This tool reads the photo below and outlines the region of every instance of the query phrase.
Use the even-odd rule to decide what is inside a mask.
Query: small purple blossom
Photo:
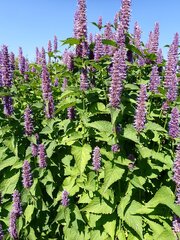
[[[57,77],[54,82],[54,86],[57,87],[58,87],[59,83],[59,79]]]
[[[61,90],[64,91],[65,91],[66,87],[67,89],[67,85],[68,81],[67,78],[64,78],[62,85],[62,86]]]
[[[44,144],[40,144],[38,148],[38,157],[39,167],[42,168],[46,168],[47,165],[46,160],[47,157],[46,156]]]
[[[111,146],[111,150],[115,153],[120,151],[120,146],[117,144],[115,144]]]
[[[163,62],[163,58],[162,49],[160,48],[157,53],[157,64],[161,64]]]
[[[11,211],[10,214],[9,228],[8,230],[10,234],[10,235],[13,239],[18,240],[18,233],[16,225],[17,215],[14,211]]]
[[[69,204],[69,197],[68,199],[69,193],[65,190],[63,190],[62,194],[62,198],[61,202],[62,206],[67,207]]]
[[[167,113],[168,108],[169,110],[169,105],[167,101],[165,101],[162,105],[162,107],[161,108],[164,114]]]
[[[134,42],[135,46],[139,49],[141,49],[141,34],[142,32],[140,27],[138,23],[136,21],[134,28]]]
[[[32,116],[32,112],[29,106],[27,106],[26,110],[25,108],[24,117],[24,125],[25,133],[27,136],[31,136],[33,132],[34,128],[33,125]]]
[[[87,70],[83,69],[81,74],[80,77],[80,89],[84,91],[88,89],[89,88],[89,84],[87,74]]]
[[[42,78],[42,86],[41,84],[43,96],[44,101],[48,100],[49,96],[49,94],[51,91],[51,86],[49,74],[46,64],[43,64],[42,69],[41,80]]]
[[[31,143],[31,152],[33,157],[36,157],[38,154],[38,145],[37,145],[33,143]]]
[[[101,157],[100,148],[97,146],[96,146],[93,151],[93,160],[92,158],[93,162],[92,160],[93,170],[98,171],[99,171],[99,170],[101,166]]]
[[[22,172],[23,184],[24,188],[30,188],[32,185],[32,177],[30,163],[29,164],[28,160],[25,160],[23,165]]]
[[[121,21],[118,25],[117,30],[115,34],[115,39],[119,47],[123,45],[124,45],[125,41],[125,32],[124,27]]]
[[[58,47],[57,36],[55,34],[54,39],[54,51],[56,52]]]
[[[105,27],[104,32],[103,38],[107,40],[113,40],[113,35],[111,27],[111,23],[109,23],[111,22],[107,23]],[[103,46],[103,50],[104,54],[109,55],[111,56],[113,53],[113,48],[115,47],[107,45],[104,44]]]
[[[19,64],[19,70],[21,74],[24,74],[25,70],[25,57],[23,56],[23,52],[21,47],[19,47],[19,54],[18,58]]]
[[[122,24],[125,31],[128,31],[130,19],[131,7],[131,0],[122,0],[122,4],[120,14],[120,20]]]
[[[4,107],[4,114],[7,116],[11,116],[12,115],[14,110],[13,105],[13,101],[11,96],[6,96],[2,98],[3,102],[2,100]]]
[[[45,114],[48,119],[50,119],[54,117],[54,109],[55,111],[54,106],[54,101],[51,91],[48,96],[48,100],[45,101]]]
[[[29,63],[27,59],[25,59],[25,72],[28,72],[29,70]],[[25,81],[27,81],[29,77],[27,73],[25,73],[24,76]]]
[[[157,66],[153,66],[152,69],[150,79],[150,83],[149,88],[151,92],[158,93],[158,88],[160,84],[160,78],[158,70],[158,67]]]
[[[67,115],[69,120],[71,121],[75,119],[75,111],[74,107],[69,107],[67,110]]]
[[[123,45],[115,53],[113,57],[113,64],[111,76],[112,79],[110,88],[109,89],[109,97],[110,105],[115,108],[118,108],[120,103],[121,93],[122,95],[123,83],[124,79],[125,81],[126,75],[126,65],[125,61],[126,57],[126,51]]]
[[[0,223],[0,240],[3,240],[4,235],[3,232],[2,225]]]
[[[171,118],[169,122],[169,136],[174,139],[175,137],[176,139],[179,135],[179,111],[177,107],[174,107],[171,112]]]
[[[21,214],[22,216],[22,207],[20,198],[20,194],[18,190],[15,190],[12,196],[13,196],[13,206],[12,210],[16,215],[18,218]]]
[[[100,58],[104,55],[103,51],[102,36],[100,34],[96,34],[95,36],[95,40],[94,53],[94,57],[95,61],[99,61]]]
[[[137,106],[135,116],[134,125],[135,129],[139,132],[143,130],[145,128],[146,114],[146,106],[147,96],[147,92],[146,85],[142,84],[141,86],[139,95],[137,101]]]
[[[175,234],[176,233],[180,233],[180,218],[176,216],[174,216],[173,223],[173,227],[172,228]]]
[[[11,66],[9,58],[8,47],[4,45],[2,46],[1,57],[1,69],[2,85],[5,87],[11,87],[12,85],[12,75]]]
[[[99,29],[103,28],[102,27],[102,16],[100,16],[98,20],[98,24],[97,24]]]
[[[174,183],[175,181],[176,189],[176,202],[179,206],[180,204],[180,145],[178,145],[176,149],[176,153],[173,167],[173,174],[174,172],[173,178]]]

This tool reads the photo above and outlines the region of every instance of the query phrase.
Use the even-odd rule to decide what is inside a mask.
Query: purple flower
[[[11,210],[10,215],[9,230],[8,228],[11,237],[16,240],[18,239],[18,233],[16,225],[17,215],[13,210],[12,212]]]
[[[155,23],[154,32],[153,33],[153,37],[151,49],[151,52],[156,54],[157,55],[159,43],[159,23]]]
[[[111,40],[113,40],[113,35],[111,27],[111,23],[107,23],[105,27],[104,34],[104,39]],[[104,54],[111,55],[113,54],[113,47],[108,45],[103,45],[103,50]]]
[[[163,58],[162,49],[160,48],[157,53],[157,64],[161,64],[163,62]]]
[[[168,101],[171,102],[175,101],[177,99],[178,93],[178,79],[176,75],[176,73],[174,73],[173,75],[172,73],[171,83],[168,87],[167,93],[166,96]]]
[[[13,101],[11,96],[6,96],[2,98],[4,107],[4,114],[7,116],[11,116],[13,113],[13,109],[14,111],[13,106]]]
[[[67,115],[69,120],[71,120],[71,121],[75,119],[75,111],[74,107],[69,107],[67,110]]]
[[[93,151],[93,160],[92,158],[93,162],[92,160],[93,170],[98,171],[100,169],[101,165],[101,157],[100,148],[97,146],[96,146]]]
[[[150,79],[150,83],[149,88],[151,92],[158,93],[158,88],[160,84],[160,78],[158,70],[158,67],[157,66],[153,66],[152,69]]]
[[[39,167],[42,168],[46,168],[47,165],[46,160],[47,157],[46,156],[44,144],[40,144],[38,148],[38,157]]]
[[[42,66],[42,67],[46,65],[46,55],[44,47],[42,47],[41,52],[39,55],[39,62]]]
[[[12,210],[16,215],[18,218],[21,214],[22,216],[22,207],[20,199],[20,194],[18,190],[15,190],[12,196],[13,196],[13,209]]]
[[[100,34],[96,34],[95,36],[95,40],[94,53],[94,60],[97,61],[104,55],[103,51],[102,36]]]
[[[91,32],[89,35],[89,44],[93,43],[93,34]]]
[[[172,228],[175,233],[180,233],[180,218],[176,216],[174,216],[173,223],[173,227]]]
[[[40,53],[38,47],[36,47],[36,64],[40,64]]]
[[[33,143],[31,143],[31,148],[32,156],[35,157],[38,155],[38,145],[37,145]]]
[[[54,39],[54,51],[57,51],[58,46],[57,37],[55,34]]]
[[[118,45],[119,46],[120,46],[124,45],[125,41],[125,32],[124,27],[121,21],[118,25],[117,30],[115,34],[115,39]]]
[[[143,130],[145,126],[146,116],[146,106],[147,96],[147,92],[146,85],[142,84],[141,86],[139,95],[137,101],[137,106],[135,116],[134,125],[135,129],[139,132]]]
[[[11,87],[12,85],[12,74],[11,67],[9,59],[8,48],[7,46],[3,45],[2,48],[1,54],[2,52],[1,59],[1,69],[2,85],[5,87]]]
[[[171,112],[171,118],[169,122],[169,136],[172,138],[177,138],[179,135],[179,111],[177,107],[174,107]]]
[[[54,86],[57,87],[58,87],[59,83],[59,79],[57,77],[54,82]]]
[[[176,154],[173,167],[173,174],[174,172],[173,179],[174,180],[176,187],[176,202],[179,206],[180,204],[180,145],[178,145],[176,149]]]
[[[21,47],[19,47],[19,54],[18,58],[19,64],[19,70],[21,74],[24,74],[25,70],[25,57],[23,56],[23,52]]]
[[[88,89],[89,88],[89,84],[87,74],[87,70],[83,69],[81,74],[80,77],[80,89],[84,91]]]
[[[120,17],[120,12],[117,12],[115,15],[114,20],[114,24],[116,30],[119,23]]]
[[[76,46],[76,55],[80,57],[83,57],[87,55],[87,25],[86,8],[86,0],[78,0],[78,7],[76,13],[75,11],[74,24],[74,34],[75,38],[79,39],[83,39],[81,43],[80,44]]]
[[[3,232],[2,225],[0,223],[0,240],[3,240],[4,235]]]
[[[176,33],[172,44],[171,45],[168,52],[168,57],[165,69],[165,77],[164,84],[165,88],[169,89],[169,86],[173,86],[171,85],[176,83],[174,81],[175,79],[175,74],[177,69],[178,57],[178,45],[179,37],[178,33]],[[173,83],[172,82],[173,80]]]
[[[44,101],[48,100],[49,96],[49,93],[51,93],[51,87],[49,74],[46,64],[43,64],[42,69],[41,80],[42,78],[42,86],[41,84],[43,96]]]
[[[52,52],[52,44],[50,39],[48,42],[48,52]]]
[[[15,69],[15,56],[13,52],[12,51],[9,55],[10,67],[11,71],[14,71]]]
[[[169,108],[169,105],[167,101],[165,101],[162,105],[161,110],[162,108],[163,113],[165,114]]]
[[[128,157],[129,160],[134,161],[135,159],[134,155],[133,154],[129,154]]]
[[[99,29],[103,28],[102,27],[102,16],[100,16],[98,20],[98,24],[97,24]]]
[[[32,113],[32,112],[29,106],[27,106],[26,110],[25,108],[24,117],[24,123],[25,133],[27,136],[31,136],[33,132],[34,129],[33,128]]]
[[[46,100],[45,105],[45,113],[46,117],[50,119],[54,117],[54,100],[52,94],[53,93],[49,93],[48,98],[48,100]]]
[[[66,50],[65,50],[63,55],[63,59],[62,60],[65,65],[66,65],[68,70],[71,71],[74,69],[74,61],[73,63],[74,58],[74,54],[70,51],[69,52]]]
[[[115,144],[111,146],[111,150],[115,153],[120,151],[120,146],[117,144]]]
[[[141,32],[142,32],[140,27],[137,22],[135,22],[134,31],[134,43],[137,49],[138,48],[140,51],[141,47]]]
[[[32,177],[30,163],[29,164],[28,160],[25,160],[23,165],[22,172],[23,184],[24,188],[30,188],[32,185]]]
[[[121,46],[115,53],[113,57],[113,64],[111,76],[112,79],[110,88],[109,89],[109,97],[110,105],[115,108],[118,108],[120,103],[120,99],[122,92],[123,86],[123,82],[126,77],[126,65],[125,61],[126,57],[126,51],[124,47],[125,46]]]
[[[125,31],[128,31],[130,19],[131,7],[131,0],[122,0],[122,5],[120,13],[120,20],[122,24]]]
[[[62,86],[61,90],[64,91],[65,91],[65,90],[67,87],[67,81],[68,83],[67,78],[64,78],[62,85]]]
[[[69,197],[68,199],[69,193],[65,190],[63,190],[62,194],[62,198],[61,202],[62,206],[67,207],[69,203]]]

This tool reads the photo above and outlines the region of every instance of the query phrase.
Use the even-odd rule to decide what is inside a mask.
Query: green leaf
[[[116,226],[116,220],[115,219],[113,220],[110,219],[110,220],[106,222],[103,226],[105,230],[106,233],[111,236],[112,239],[114,239]],[[108,217],[109,219],[109,216]]]
[[[20,171],[18,172],[11,177],[7,179],[6,179],[1,183],[0,188],[3,192],[3,194],[12,194],[15,189],[16,186],[18,182],[20,175]]]
[[[71,149],[72,156],[73,154],[78,168],[81,174],[83,173],[88,162],[91,158],[91,153],[92,149],[90,145],[89,144],[85,144],[82,146],[75,146],[77,145],[72,146],[72,151]]]
[[[142,218],[141,216],[137,216],[133,214],[133,212],[140,208],[142,205],[138,202],[134,200],[133,200],[131,204],[127,210],[125,214],[125,215],[124,219],[127,224],[135,231],[136,231],[139,236],[140,236],[142,240],[143,239],[142,228]]]
[[[114,206],[112,205],[107,204],[104,199],[101,200],[100,198],[96,197],[94,197],[94,198],[87,206],[82,209],[82,211],[83,211],[99,214],[111,214],[113,211]]]
[[[148,121],[148,122],[145,126],[145,131],[149,130],[153,131],[166,132],[166,129],[165,129],[160,125],[156,123]]]
[[[47,149],[46,148],[47,157],[50,158],[51,158],[52,155],[57,145],[56,141],[54,139],[49,145]]]
[[[18,160],[19,159],[15,156],[13,157],[11,157],[6,159],[1,162],[0,163],[0,170],[2,170],[7,167],[11,166],[17,162]]]
[[[115,41],[107,39],[103,39],[102,42],[103,44],[108,45],[115,47],[118,47],[117,43]]]
[[[108,132],[110,135],[112,132],[112,126],[111,122],[105,121],[94,121],[96,122],[88,123],[85,125],[88,127],[94,128],[101,132]]]
[[[78,45],[80,42],[81,41],[75,38],[66,38],[68,39],[61,41],[64,43],[61,45],[67,45],[65,44],[74,45]]]
[[[123,137],[128,139],[137,143],[139,143],[139,140],[137,136],[137,133],[134,127],[132,126],[134,125],[129,124],[127,126],[126,124],[126,128],[125,126]]]
[[[15,155],[17,156],[18,154],[18,149],[14,136],[13,136],[9,139],[3,141],[5,142],[3,142],[14,154]]]
[[[34,211],[35,206],[33,205],[28,205],[25,210],[24,213],[25,218],[26,222],[27,223],[31,221],[32,217],[32,215]]]
[[[104,185],[103,183],[101,190],[100,188],[100,193],[103,195],[112,184],[122,178],[122,176],[125,170],[115,165],[113,167],[112,164],[113,163],[107,162],[105,166]]]
[[[169,240],[167,239],[172,240],[177,240],[177,239],[174,233],[172,232],[174,231],[166,230],[160,234],[157,238],[157,239],[162,240]]]

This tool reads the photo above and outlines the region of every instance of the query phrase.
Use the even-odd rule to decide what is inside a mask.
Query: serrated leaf
[[[7,179],[6,179],[1,183],[0,188],[3,192],[3,194],[12,194],[15,189],[16,186],[18,182],[20,175],[20,171],[18,172],[13,176]]]
[[[103,39],[102,42],[104,45],[110,45],[108,46],[118,47],[117,43],[115,41],[107,39]]]
[[[11,166],[17,162],[18,160],[18,158],[16,157],[11,157],[9,158],[8,158],[4,160],[1,162],[0,163],[0,170],[2,170],[7,167]]]
[[[25,218],[26,222],[27,223],[31,221],[32,215],[34,211],[35,206],[33,205],[28,205],[25,210],[24,213]]]
[[[146,130],[157,131],[162,132],[166,132],[166,129],[165,129],[160,125],[156,123],[148,121],[148,122],[145,126],[145,132]]]
[[[96,121],[94,122],[85,124],[88,126],[86,127],[91,127],[96,129],[100,131],[101,132],[108,132],[110,135],[112,132],[112,126],[111,122],[105,121]]]
[[[125,170],[115,165],[113,167],[112,164],[109,162],[107,162],[105,166],[104,185],[103,183],[101,190],[100,188],[100,193],[103,195],[112,184],[122,178],[122,176]]]
[[[71,152],[74,157],[78,168],[81,174],[83,173],[88,162],[91,158],[91,153],[92,149],[90,145],[89,144],[85,144],[82,146],[75,146],[77,145],[72,146]]]
[[[104,201],[104,199],[101,200],[100,198],[96,197],[87,205],[87,206],[82,209],[82,211],[83,211],[99,214],[111,214],[113,211],[113,206],[111,206]]]
[[[64,43],[61,45],[67,45],[65,44],[74,45],[78,45],[80,42],[80,40],[75,38],[67,38],[66,40],[62,41]]]
[[[134,127],[132,126],[134,125],[129,124],[127,126],[126,124],[126,128],[125,126],[123,137],[128,139],[137,143],[139,143],[138,136],[137,138],[137,133]]]

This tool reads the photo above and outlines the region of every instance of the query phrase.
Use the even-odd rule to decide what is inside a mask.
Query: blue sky
[[[19,45],[23,48],[24,55],[32,60],[34,60],[36,46],[41,47],[46,47],[49,39],[53,40],[53,36],[56,34],[59,40],[64,39],[72,35],[74,13],[76,8],[77,2],[76,0],[4,0],[6,1],[0,0],[0,7],[1,11],[0,18],[0,45],[7,44],[12,51],[17,55]],[[166,44],[171,43],[174,35],[176,32],[180,32],[180,16],[179,12],[180,6],[180,0],[132,0],[132,12],[130,32],[133,31],[134,22],[138,20],[143,32],[142,39],[147,41],[149,31],[153,29],[155,21],[160,23],[160,46],[162,47]],[[120,9],[121,4],[121,0],[87,0],[88,28],[88,32],[95,32],[96,28],[89,22],[97,21],[99,16],[103,16],[103,23],[109,21],[113,21],[115,13]]]

